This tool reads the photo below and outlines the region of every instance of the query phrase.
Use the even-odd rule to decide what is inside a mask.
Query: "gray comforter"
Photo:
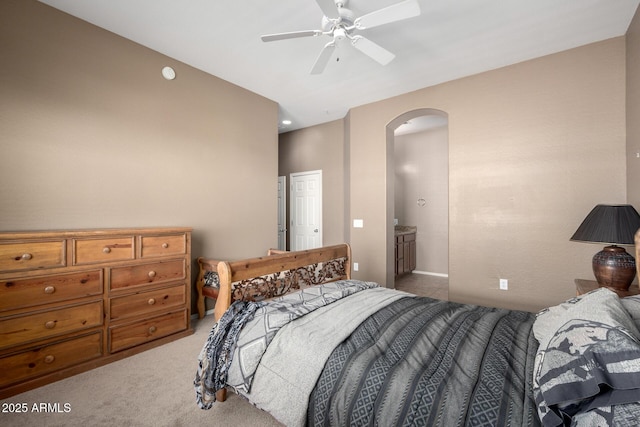
[[[530,426],[539,424],[532,395],[532,377],[534,357],[537,344],[530,330],[535,316],[529,313],[458,304],[425,298],[408,297],[393,302],[367,319],[343,342],[332,352],[309,400],[308,425],[460,426],[473,425]]]
[[[203,409],[210,409],[215,401],[217,391],[227,386],[242,394],[261,387],[260,377],[254,386],[254,375],[260,364],[263,370],[269,365],[269,356],[277,349],[282,347],[277,343],[283,342],[286,349],[283,357],[272,357],[276,365],[281,361],[292,365],[297,362],[291,355],[297,350],[296,344],[288,347],[287,343],[307,343],[307,336],[293,340],[282,339],[291,324],[300,325],[313,320],[318,308],[325,308],[324,313],[340,321],[341,328],[339,332],[324,328],[322,322],[316,336],[329,335],[320,340],[324,345],[321,351],[311,354],[310,358],[319,362],[319,370],[327,357],[318,356],[344,339],[357,324],[380,307],[401,296],[378,287],[377,283],[352,280],[342,280],[308,288],[289,294],[266,303],[258,303],[238,301],[234,302],[212,329],[198,359],[198,367],[194,383],[197,404]],[[283,374],[265,385],[265,394],[270,396],[269,388],[286,375]],[[365,295],[359,292],[367,289],[373,290]],[[358,293],[357,299],[347,297]],[[290,371],[285,367],[275,369]],[[292,406],[287,402],[287,409]]]
[[[255,310],[255,316],[247,320],[242,311],[236,314],[245,324],[242,333],[224,346],[233,355],[220,371],[200,369],[196,378],[221,378],[221,373],[235,390],[288,426],[317,425],[442,425],[510,425],[519,427],[539,424],[532,395],[533,364],[537,343],[530,330],[535,316],[529,313],[458,304],[418,297],[358,281],[344,281],[312,288],[277,300]],[[206,360],[206,354],[217,354],[204,346],[200,367],[212,367]],[[201,381],[195,385],[199,394],[202,389]]]

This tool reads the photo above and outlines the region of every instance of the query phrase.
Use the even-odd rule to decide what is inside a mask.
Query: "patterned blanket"
[[[608,426],[629,427],[637,426],[640,414],[640,334],[633,320],[615,293],[603,288],[555,307],[546,309],[539,313],[533,330],[540,341],[540,348],[536,358],[535,381],[535,397],[541,419],[545,426],[578,425],[604,427]]]
[[[210,409],[216,400],[216,392],[226,387],[228,373],[232,358],[240,332],[248,320],[252,319],[257,309],[263,306],[263,303],[236,301],[230,307],[212,329],[200,354],[198,362],[198,368],[194,382],[197,403],[203,409]]]
[[[533,359],[538,345],[531,332],[534,316],[530,313],[451,303],[428,298],[406,297],[390,304],[365,320],[330,356],[311,396],[309,403],[307,425],[328,425],[441,426],[494,425],[521,427],[539,425],[532,394]]]

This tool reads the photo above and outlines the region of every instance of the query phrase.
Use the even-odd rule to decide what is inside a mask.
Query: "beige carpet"
[[[199,353],[213,324],[213,315],[195,322],[195,334],[168,344],[110,364],[1,401],[0,409],[8,410],[8,403],[26,403],[29,409],[28,413],[12,413],[0,412],[0,426],[201,426],[277,426],[281,425],[273,418],[231,392],[227,401],[222,403],[217,402],[211,410],[201,410],[196,404],[193,383]],[[31,412],[34,403],[58,404],[62,409],[66,403],[70,406],[70,412],[54,413]]]

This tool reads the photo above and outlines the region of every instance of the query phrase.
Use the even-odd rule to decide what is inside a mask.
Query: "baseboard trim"
[[[204,315],[206,316],[214,313],[215,308],[213,308],[206,311],[205,311]],[[191,319],[194,320],[198,320],[198,315],[199,314],[195,313],[191,315]]]
[[[449,275],[445,273],[441,273],[429,272],[425,271],[413,270],[412,273],[417,274],[433,276],[447,278],[449,277]]]

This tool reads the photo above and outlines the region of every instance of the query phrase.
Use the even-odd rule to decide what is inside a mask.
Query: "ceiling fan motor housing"
[[[325,32],[331,31],[335,28],[341,27],[344,28],[353,26],[356,17],[354,12],[344,7],[339,7],[338,10],[340,18],[337,20],[333,19],[333,20],[323,16],[322,20],[321,27]]]

